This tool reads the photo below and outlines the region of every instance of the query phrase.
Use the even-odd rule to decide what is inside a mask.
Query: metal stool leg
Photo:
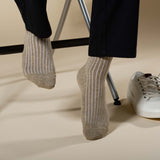
[[[90,20],[91,22],[90,18],[87,8],[84,1],[82,0],[78,0],[81,10],[85,20],[89,33],[90,31]]]
[[[111,76],[109,72],[108,73],[106,79],[108,83],[109,88],[110,88],[111,93],[114,100],[114,105],[121,105],[121,101],[120,103],[119,98],[117,91],[115,87]]]
[[[64,24],[65,21],[68,13],[71,2],[71,0],[66,0],[64,6],[62,13],[60,18],[59,23],[57,27],[55,35],[53,41],[58,40],[62,31]],[[53,54],[54,52],[56,50],[53,50]]]
[[[114,105],[121,105],[121,102],[119,101],[119,97],[116,89],[114,85],[113,81],[109,72],[108,73],[106,79],[108,83],[112,96],[114,100]],[[86,25],[87,25],[89,32],[90,30],[90,17],[86,6],[84,0],[78,0],[79,4],[85,20],[86,21]]]

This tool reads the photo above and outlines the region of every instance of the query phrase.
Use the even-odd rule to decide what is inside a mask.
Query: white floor
[[[150,119],[146,119],[138,116],[133,112],[132,107],[127,104],[126,99],[127,86],[129,79],[134,72],[139,70],[143,72],[150,72],[156,75],[160,72],[159,67],[160,54],[158,54],[158,49],[150,50],[139,49],[139,54],[136,59],[128,59],[114,58],[111,65],[110,72],[114,81],[119,94],[122,105],[118,106],[113,106],[113,100],[106,81],[107,102],[111,116],[109,133],[105,138],[94,141],[86,140],[82,133],[82,125],[80,119],[80,114],[81,94],[76,79],[77,70],[86,62],[88,47],[84,46],[85,47],[79,47],[63,49],[58,49],[54,54],[54,58],[57,74],[57,80],[56,87],[51,90],[43,89],[38,87],[24,77],[22,72],[21,63],[21,53],[9,55],[1,56],[0,61],[1,66],[0,69],[0,160],[82,160],[86,160],[90,159],[95,160],[99,159],[102,160],[160,160],[160,145],[159,141],[160,133],[160,123],[159,119],[154,120]]]

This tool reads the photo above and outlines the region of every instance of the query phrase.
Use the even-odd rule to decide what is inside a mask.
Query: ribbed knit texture
[[[77,78],[78,84],[81,90],[82,96],[81,100],[82,105],[81,112],[81,119],[83,127],[83,133],[85,137],[89,140],[95,140],[103,137],[107,135],[108,129],[109,117],[107,108],[106,104],[105,85],[105,79],[107,75],[112,58],[113,57],[93,57],[89,56],[87,61],[85,65],[81,68],[80,69],[77,74]]]
[[[43,88],[50,89],[54,87],[56,82],[56,75],[54,63],[53,59],[53,55],[51,43],[50,38],[40,38],[36,36],[32,33],[31,32],[26,30],[24,45],[24,49],[22,55],[22,62],[23,72],[26,78],[31,81],[39,87]]]

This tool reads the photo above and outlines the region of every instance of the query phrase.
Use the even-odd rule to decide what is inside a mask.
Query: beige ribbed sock
[[[106,107],[106,101],[105,96],[106,98],[105,91],[105,79],[107,75],[111,61],[112,61],[112,57],[93,57],[89,56],[87,61],[85,65],[81,68],[80,69],[77,74],[77,78],[78,84],[81,90],[82,96],[82,98],[81,119],[83,127],[83,133],[85,137],[89,140],[95,140],[104,137],[108,132],[108,128],[109,118],[108,111]]]
[[[36,36],[32,33],[30,31],[26,30],[24,45],[24,49],[22,55],[22,62],[23,72],[26,78],[31,81],[39,87],[43,88],[50,89],[54,87],[56,82],[56,75],[54,63],[53,59],[53,55],[51,43],[50,38],[40,38]]]

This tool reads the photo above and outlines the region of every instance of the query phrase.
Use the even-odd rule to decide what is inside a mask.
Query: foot
[[[52,49],[51,42],[49,38],[39,38],[32,33],[26,30],[25,40],[24,44],[24,48],[22,56],[22,62],[23,72],[26,78],[31,81],[39,87],[43,88],[50,89],[54,87],[56,82],[56,75],[55,68],[53,60],[53,54]]]
[[[99,139],[107,135],[108,129],[109,117],[108,112],[106,107],[105,90],[105,79],[110,65],[111,59],[111,57],[92,57],[90,56],[87,61],[85,65],[78,71],[77,76],[77,81],[79,86],[81,90],[82,96],[81,102],[82,106],[81,111],[81,119],[83,127],[83,133],[85,137],[89,140],[94,140]]]

